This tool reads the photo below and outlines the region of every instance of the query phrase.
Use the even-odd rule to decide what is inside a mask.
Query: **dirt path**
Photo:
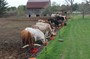
[[[10,20],[1,20],[0,18],[0,59],[16,59],[15,56],[16,58],[16,54],[18,54],[20,50],[20,48],[22,45],[20,35],[20,31],[26,27],[30,27],[32,25],[36,23],[36,21],[29,21],[31,20],[24,21]],[[24,59],[23,57],[22,59]]]

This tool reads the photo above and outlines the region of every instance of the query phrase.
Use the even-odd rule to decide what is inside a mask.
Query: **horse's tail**
[[[32,47],[34,43],[33,40],[33,38],[30,32],[25,30],[22,30],[21,32],[21,36],[23,44],[25,45],[29,44],[30,47]]]

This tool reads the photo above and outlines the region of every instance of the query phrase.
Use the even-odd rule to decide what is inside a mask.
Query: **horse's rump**
[[[46,23],[40,22],[38,22],[34,25],[37,26],[42,32],[46,32],[48,29],[48,24]]]
[[[29,31],[23,30],[21,32],[21,36],[23,44],[25,45],[29,44],[30,47],[32,47],[34,43],[32,37],[33,39],[33,37]]]

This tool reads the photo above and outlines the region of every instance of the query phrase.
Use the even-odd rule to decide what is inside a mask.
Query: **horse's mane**
[[[21,36],[23,44],[25,45],[29,44],[30,47],[32,47],[34,43],[33,40],[33,38],[30,32],[25,30],[22,30],[21,32]]]

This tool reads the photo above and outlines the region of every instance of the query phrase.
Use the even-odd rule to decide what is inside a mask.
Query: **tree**
[[[85,11],[86,13],[90,13],[90,2],[87,0],[86,0],[85,5]]]
[[[60,7],[57,3],[56,5],[56,2],[53,2],[51,6],[49,6],[44,10],[43,14],[49,14],[49,15],[55,12],[60,11]]]
[[[1,17],[4,13],[5,15],[5,13],[7,9],[7,5],[8,3],[4,0],[0,0],[0,15]]]
[[[24,5],[20,5],[20,7],[19,5],[17,9],[18,15],[25,15],[26,10],[26,6]]]
[[[44,9],[43,13],[44,15],[49,14],[49,16],[52,12],[51,9],[51,6],[49,6],[45,9]]]
[[[9,7],[7,10],[7,11],[16,10],[16,7]]]
[[[73,11],[77,11],[79,9],[79,5],[76,3],[74,4],[73,5],[72,11],[73,9]]]
[[[16,16],[17,14],[17,8],[15,7],[8,7],[7,10],[7,16]]]
[[[88,0],[85,0],[85,2],[83,2],[79,5],[79,9],[82,13],[82,18],[84,19],[86,14],[89,13],[90,13],[90,4]]]
[[[67,4],[71,6],[71,14],[73,10],[73,8],[74,0],[65,0]]]
[[[16,13],[16,9],[18,8],[15,7],[8,7],[7,9],[7,13]]]

